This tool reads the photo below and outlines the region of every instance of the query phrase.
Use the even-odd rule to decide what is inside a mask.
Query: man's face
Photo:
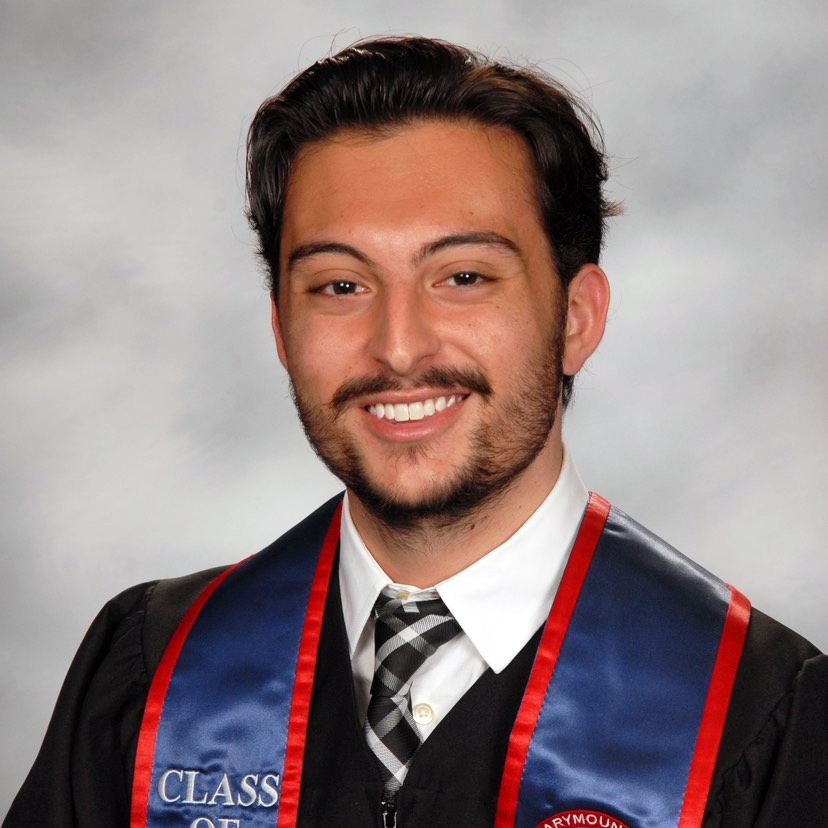
[[[542,475],[549,486],[555,478],[560,448],[547,439],[554,426],[560,388],[561,350],[565,305],[535,202],[530,158],[521,140],[507,130],[432,120],[379,137],[345,132],[302,151],[293,168],[286,197],[280,255],[281,282],[275,327],[280,356],[290,376],[303,425],[318,454],[364,505],[388,524],[407,525],[424,516],[454,519],[473,511],[494,494]]]

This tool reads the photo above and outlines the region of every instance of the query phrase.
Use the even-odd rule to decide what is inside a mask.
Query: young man
[[[566,91],[535,73],[494,64],[455,46],[420,38],[363,42],[309,68],[258,110],[247,145],[250,217],[272,280],[273,331],[308,439],[347,489],[262,553],[233,568],[132,588],[111,602],[91,629],[67,680],[41,754],[6,822],[6,826],[392,826],[635,826],[815,826],[828,824],[826,711],[828,659],[598,497],[588,495],[561,440],[561,416],[575,376],[601,340],[609,299],[608,281],[598,264],[605,219],[615,209],[601,195],[607,169],[595,128]]]

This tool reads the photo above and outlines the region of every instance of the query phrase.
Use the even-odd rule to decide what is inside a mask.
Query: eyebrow
[[[414,257],[414,263],[419,264],[429,257],[448,248],[466,246],[486,246],[498,248],[520,256],[520,250],[516,244],[507,237],[493,231],[474,231],[476,232],[459,233],[447,235],[425,244]],[[370,258],[353,246],[343,243],[331,241],[321,241],[300,245],[289,254],[287,261],[287,272],[291,272],[303,261],[314,256],[331,253],[350,256],[368,267],[377,266]]]
[[[307,259],[317,255],[332,253],[347,255],[354,258],[369,267],[373,267],[374,263],[371,259],[354,247],[345,243],[321,241],[301,245],[289,253],[287,261],[287,270],[289,274],[298,264]]]
[[[507,237],[493,231],[478,231],[473,232],[453,234],[437,239],[424,245],[415,258],[415,263],[420,263],[428,257],[448,248],[463,246],[486,246],[498,248],[519,256],[521,252],[517,245]]]

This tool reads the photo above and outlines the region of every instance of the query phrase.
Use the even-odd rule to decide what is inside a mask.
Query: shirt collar
[[[435,588],[486,663],[497,673],[507,666],[547,618],[588,500],[588,493],[565,448],[560,475],[549,494],[536,510],[510,538],[467,568],[438,584]],[[346,494],[342,515],[340,546],[340,581],[343,611],[350,652],[352,656],[380,591],[390,583],[389,578],[371,555],[353,524]],[[419,589],[407,587],[415,596]]]

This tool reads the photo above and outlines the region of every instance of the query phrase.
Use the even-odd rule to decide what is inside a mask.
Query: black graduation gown
[[[151,676],[178,621],[199,592],[220,570],[211,570],[182,578],[135,586],[110,601],[94,621],[70,669],[37,760],[3,824],[3,828],[128,828],[133,765],[139,728]],[[704,828],[828,828],[828,659],[805,640],[754,609],[732,697],[705,814]],[[444,719],[418,751],[398,801],[399,828],[482,828],[492,825],[508,738],[539,640],[539,631],[509,666],[497,676],[488,670]],[[338,584],[334,575],[325,612],[303,774],[299,827],[369,828],[379,825],[380,778],[363,738],[356,711]]]

